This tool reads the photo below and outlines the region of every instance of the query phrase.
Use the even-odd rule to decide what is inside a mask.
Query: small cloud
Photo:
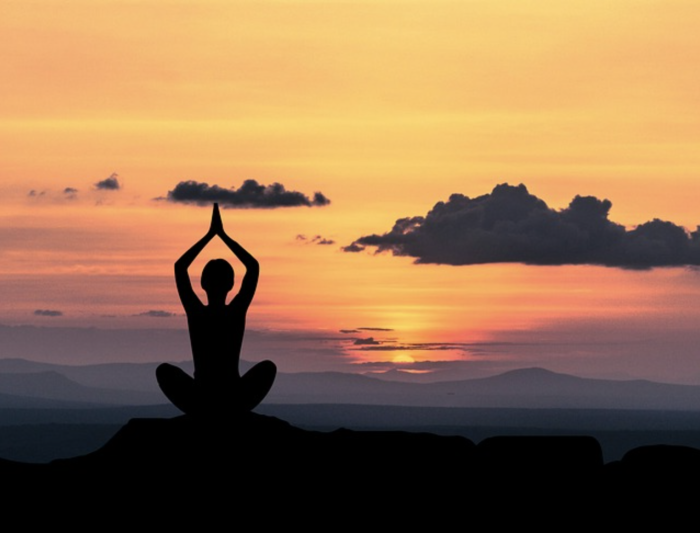
[[[179,182],[174,189],[167,192],[167,200],[171,202],[208,206],[217,201],[222,207],[233,208],[271,208],[304,206],[308,207],[329,205],[330,201],[326,196],[319,192],[315,193],[312,199],[300,192],[294,191],[288,191],[281,183],[274,183],[270,185],[263,185],[254,180],[245,180],[240,188],[227,188],[191,180]]]
[[[375,341],[373,337],[369,337],[367,338],[361,338],[355,339],[354,343],[352,344],[356,345],[360,346],[360,345],[364,346],[373,345],[377,345],[381,344],[377,341]]]
[[[356,329],[340,329],[342,330],[338,330],[342,333],[348,334],[353,333],[357,333],[360,331]]]
[[[320,245],[331,245],[335,244],[335,241],[331,239],[324,238],[320,236],[316,236],[313,241],[315,244]]]
[[[380,331],[387,332],[394,331],[394,330],[390,328],[370,327],[360,327],[359,330],[370,331]]]
[[[321,235],[317,235],[310,239],[304,235],[300,234],[296,236],[296,240],[304,242],[307,244],[325,245],[329,245],[336,244],[334,240],[322,237]]]
[[[109,177],[103,180],[99,181],[94,184],[95,188],[99,190],[108,190],[112,191],[121,189],[121,185],[118,179],[118,174],[112,173]]]
[[[28,196],[31,197],[40,197],[45,195],[46,191],[38,191],[34,189],[33,189],[28,192]]]
[[[77,197],[78,189],[71,187],[68,187],[64,188],[63,193],[68,199],[74,199]]]
[[[313,201],[313,205],[321,206],[330,204],[330,200],[326,196],[319,192],[315,192],[314,194]]]
[[[36,316],[56,317],[63,316],[63,312],[57,310],[41,309],[37,309],[32,313]]]
[[[360,252],[365,250],[365,247],[361,246],[354,242],[354,243],[351,244],[340,248],[345,252],[354,253]]]
[[[158,318],[167,318],[177,316],[177,314],[163,310],[150,310],[144,312],[133,315],[134,316],[138,316]]]

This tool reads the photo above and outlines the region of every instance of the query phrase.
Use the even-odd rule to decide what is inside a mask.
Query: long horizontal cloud
[[[63,312],[59,310],[40,309],[36,309],[33,314],[36,316],[40,316],[55,317],[63,316]]]
[[[355,345],[362,344],[375,344],[368,346],[363,346],[354,350],[361,351],[448,351],[459,350],[466,351],[465,345],[457,343],[457,344],[442,343],[404,344],[378,345],[381,344],[377,342],[371,343],[358,343],[356,340]]]
[[[167,192],[167,201],[200,205],[210,205],[214,202],[220,203],[223,207],[238,208],[270,208],[304,206],[310,207],[327,205],[331,202],[326,196],[319,192],[314,193],[312,198],[300,192],[286,190],[282,184],[276,183],[269,185],[263,185],[254,180],[245,180],[239,189],[231,188],[225,188],[215,185],[194,181],[183,181],[177,184],[174,189]]]
[[[178,314],[163,310],[148,310],[150,311],[141,312],[132,316],[137,316],[157,318],[168,318],[177,316]]]
[[[377,252],[388,251],[395,255],[415,257],[417,263],[460,265],[513,262],[537,265],[589,264],[635,269],[644,269],[661,266],[700,265],[700,229],[691,233],[673,223],[655,219],[630,230],[607,219],[612,202],[589,196],[576,196],[567,208],[557,211],[548,207],[544,201],[529,193],[524,185],[500,184],[491,193],[471,199],[461,194],[452,194],[448,201],[437,203],[427,215],[399,219],[388,233],[363,236],[344,249],[351,253],[359,248],[375,247]]]

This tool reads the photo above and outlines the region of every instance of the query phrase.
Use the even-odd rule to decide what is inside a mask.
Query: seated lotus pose
[[[156,371],[157,380],[163,392],[174,405],[187,414],[205,414],[215,412],[246,412],[258,405],[270,390],[276,375],[276,366],[270,361],[260,362],[242,377],[239,373],[239,360],[244,335],[247,310],[255,294],[259,275],[259,265],[256,259],[225,233],[218,205],[214,204],[210,229],[205,236],[192,246],[175,264],[175,276],[178,292],[187,316],[195,372],[193,379],[181,369],[169,364],[161,364]],[[203,304],[193,290],[187,269],[203,249],[216,235],[221,239],[246,268],[238,293],[230,302],[226,303],[227,294],[234,286],[234,272],[230,264],[222,259],[212,260],[204,267],[201,278],[201,286],[207,295],[208,305]]]

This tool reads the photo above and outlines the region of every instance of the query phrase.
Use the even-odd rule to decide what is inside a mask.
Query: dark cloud
[[[58,310],[40,309],[36,309],[33,314],[36,316],[40,316],[53,317],[63,316],[63,312],[62,312]]]
[[[99,190],[118,190],[121,188],[121,184],[119,182],[117,173],[112,173],[109,177],[94,184],[95,188]]]
[[[167,318],[177,316],[177,314],[163,310],[151,310],[133,315],[135,316],[139,316],[159,318]]]
[[[355,339],[354,343],[352,344],[357,345],[367,346],[370,345],[379,345],[380,343],[381,342],[375,341],[373,337],[369,337],[367,338],[361,338]]]
[[[167,193],[167,201],[200,205],[210,205],[214,202],[218,202],[222,207],[237,208],[268,208],[306,206],[326,206],[331,201],[318,191],[310,198],[302,193],[295,191],[288,191],[281,183],[274,183],[270,185],[263,185],[254,180],[245,180],[239,189],[231,188],[227,189],[216,185],[210,185],[194,181],[183,181],[177,184],[175,188]]]
[[[471,199],[461,194],[452,194],[448,201],[437,203],[427,215],[398,219],[391,231],[381,235],[375,234],[361,237],[343,250],[350,252],[369,246],[375,247],[377,252],[389,251],[395,255],[415,257],[417,263],[460,265],[513,262],[539,265],[590,264],[635,269],[644,269],[665,266],[700,265],[700,228],[691,233],[673,223],[655,219],[630,230],[607,219],[612,202],[589,196],[576,196],[567,208],[557,211],[550,208],[540,199],[529,193],[524,185],[514,186],[502,184],[495,187],[491,193]]]
[[[356,329],[367,331],[380,331],[387,332],[394,331],[394,330],[390,328],[372,327],[360,327]]]
[[[36,199],[43,198],[47,198],[51,200],[61,202],[66,200],[73,200],[77,199],[79,190],[77,188],[68,186],[59,191],[53,190],[40,190],[33,189],[28,192],[27,196]]]
[[[345,252],[356,253],[365,250],[365,247],[358,245],[356,242],[340,248]]]
[[[360,331],[356,329],[340,329],[342,330],[338,330],[342,333],[347,333],[345,334],[353,333],[357,333]]]
[[[320,235],[317,235],[311,238],[309,238],[302,234],[296,235],[296,240],[305,242],[308,244],[326,245],[330,245],[335,244],[335,241],[330,239],[325,238]]]

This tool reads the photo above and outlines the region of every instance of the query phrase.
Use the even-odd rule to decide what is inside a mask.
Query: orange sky
[[[498,183],[524,184],[552,208],[564,208],[577,193],[612,200],[611,220],[630,226],[659,217],[693,229],[700,221],[697,213],[700,123],[697,94],[700,78],[699,4],[689,1],[468,1],[359,2],[249,1],[6,1],[0,7],[0,33],[5,51],[0,60],[0,284],[3,296],[0,323],[113,327],[184,327],[184,318],[148,319],[132,316],[151,309],[182,313],[172,281],[172,262],[207,229],[208,210],[153,201],[184,179],[237,187],[247,178],[266,184],[276,181],[308,195],[320,190],[333,202],[327,207],[224,211],[225,228],[261,261],[264,274],[249,320],[250,328],[332,332],[364,326],[394,329],[374,337],[396,343],[546,342],[538,356],[505,347],[497,356],[516,365],[538,364],[556,370],[593,374],[614,373],[700,382],[700,368],[692,339],[700,321],[695,305],[700,285],[697,273],[686,268],[636,272],[601,267],[451,266],[413,265],[409,258],[342,253],[339,248],[360,236],[388,231],[397,218],[425,214],[435,203],[458,191],[471,197],[487,193]],[[461,351],[345,352],[346,361],[391,361],[397,354],[420,359],[487,357]],[[656,351],[637,362],[630,356],[642,330]],[[93,184],[117,172],[123,187],[118,191],[96,191]],[[335,245],[319,246],[296,240],[298,234],[334,239]],[[61,310],[63,317],[35,317],[35,309]],[[592,337],[606,340],[600,348],[581,348]],[[283,369],[310,369],[292,361],[280,362]],[[665,365],[660,345],[679,362]],[[221,246],[207,251],[209,258],[228,253]],[[67,186],[79,190],[72,199],[62,192]]]

